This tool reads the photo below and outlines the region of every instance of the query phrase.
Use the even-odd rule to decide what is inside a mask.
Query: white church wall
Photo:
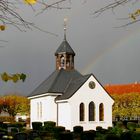
[[[56,122],[57,120],[57,103],[56,105],[55,100],[56,96],[47,96],[44,103],[44,114],[45,112],[44,117],[44,121],[52,121]]]
[[[31,105],[29,106],[31,106],[30,110],[31,114],[30,112],[31,123],[37,121],[43,122],[46,121],[52,121],[56,122],[57,118],[56,110],[57,108],[55,101],[56,96],[44,96],[46,97],[42,97],[31,99],[30,103]]]
[[[79,90],[72,96],[69,100],[71,106],[72,114],[71,112],[72,118],[71,130],[74,125],[80,125],[84,127],[84,130],[95,129],[97,125],[98,126],[102,126],[103,128],[107,128],[108,126],[112,126],[112,105],[114,101],[113,100],[106,92],[98,82],[92,75]],[[92,100],[93,101],[95,105],[95,121],[89,121],[88,118],[88,108],[89,104]],[[79,109],[80,103],[84,103],[85,109],[85,120],[81,122],[80,120],[79,122]],[[99,104],[102,103],[104,104],[104,121],[99,121]],[[90,81],[94,81],[96,86],[95,87],[94,89],[90,89],[89,87],[89,83]]]
[[[63,103],[58,103],[58,126],[64,126],[68,129],[70,130],[71,128],[71,109],[69,103],[65,102],[61,102]]]

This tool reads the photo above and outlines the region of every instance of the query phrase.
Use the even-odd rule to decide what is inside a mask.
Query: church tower
[[[56,59],[56,69],[58,70],[62,68],[66,70],[70,70],[74,69],[74,59],[75,53],[69,44],[66,39],[66,19],[64,19],[64,39],[63,41],[58,48],[55,53]]]

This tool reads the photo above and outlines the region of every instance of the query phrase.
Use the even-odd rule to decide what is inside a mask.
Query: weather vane
[[[67,27],[66,29],[68,19],[65,17],[64,20],[64,40],[66,40],[66,31]]]

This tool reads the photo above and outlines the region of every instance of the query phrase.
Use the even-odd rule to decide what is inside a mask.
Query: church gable
[[[77,99],[78,98],[83,98],[83,99],[88,96],[94,97],[95,95],[96,99],[98,96],[99,100],[100,100],[104,98],[111,100],[113,103],[113,100],[111,96],[106,92],[104,88],[98,81],[94,76],[93,74],[88,74],[90,75],[86,75],[79,78],[71,82],[67,88],[67,89],[64,94],[56,98],[57,101],[66,100],[70,99],[71,97],[72,99],[74,95]],[[80,96],[78,97],[77,97],[75,96]]]
[[[87,90],[88,91],[92,94],[93,93],[94,95],[94,93],[100,96],[98,97],[101,99],[103,99],[104,96],[107,100],[108,98],[108,101],[110,101],[114,102],[113,98],[112,98],[108,92],[106,91],[102,85],[96,78],[92,73],[91,75],[87,81],[86,81],[85,85],[83,85]]]

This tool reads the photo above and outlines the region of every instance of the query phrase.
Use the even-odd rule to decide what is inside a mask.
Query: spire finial
[[[67,20],[68,20],[65,16],[64,21],[64,40],[66,40],[66,31],[67,27],[66,29],[67,24]]]

